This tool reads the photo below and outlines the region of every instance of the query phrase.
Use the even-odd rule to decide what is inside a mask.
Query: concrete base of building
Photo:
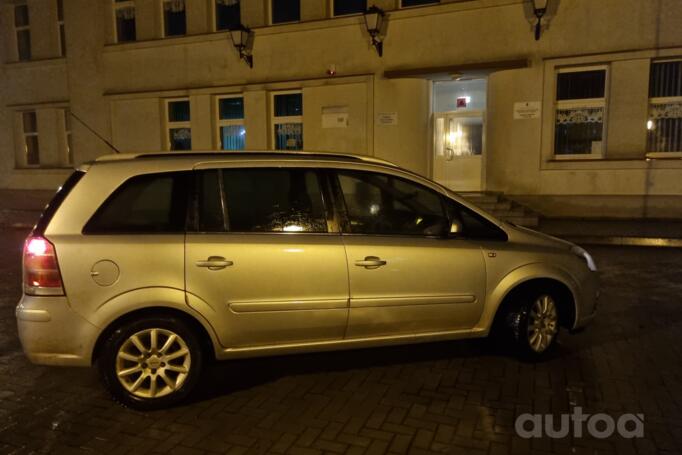
[[[682,220],[682,196],[678,195],[527,195],[505,194],[505,196],[525,206],[547,218],[574,218],[597,219],[675,219]]]

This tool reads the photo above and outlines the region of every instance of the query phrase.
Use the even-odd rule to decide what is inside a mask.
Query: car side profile
[[[500,221],[432,181],[378,159],[349,155],[295,152],[196,153],[111,155],[81,166],[62,186],[25,242],[23,264],[23,295],[16,309],[19,334],[26,355],[33,363],[50,365],[97,366],[106,387],[120,403],[143,410],[169,406],[185,398],[198,382],[203,364],[212,360],[389,345],[499,335],[514,343],[524,356],[540,357],[553,348],[560,326],[572,331],[584,327],[595,316],[598,293],[596,266],[588,253],[576,245]]]

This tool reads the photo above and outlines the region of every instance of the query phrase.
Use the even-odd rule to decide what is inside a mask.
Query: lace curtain
[[[164,2],[164,9],[173,13],[177,13],[185,11],[185,0],[170,0]]]
[[[604,108],[600,107],[595,108],[578,108],[558,109],[556,116],[556,124],[573,124],[596,123],[603,123]]]
[[[135,8],[133,7],[123,7],[125,8],[120,8],[116,9],[116,14],[117,18],[119,18],[123,20],[131,20],[135,18]]]

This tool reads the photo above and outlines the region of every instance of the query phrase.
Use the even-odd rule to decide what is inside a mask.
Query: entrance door
[[[455,191],[479,191],[484,189],[482,159],[485,150],[486,79],[477,79],[465,81],[439,82],[434,85],[434,142],[433,173],[434,180]]]
[[[480,191],[482,187],[482,161],[484,130],[484,124],[483,111],[471,111],[470,112],[437,114],[435,129],[435,154],[433,162],[433,172],[434,180],[455,191]]]

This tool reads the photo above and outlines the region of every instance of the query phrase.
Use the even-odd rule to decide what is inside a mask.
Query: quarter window
[[[649,91],[649,118],[647,122],[648,137],[647,142],[647,152],[682,152],[682,59],[673,61],[655,62],[651,64]]]
[[[344,171],[338,173],[338,181],[345,205],[349,226],[345,227],[352,233],[365,234],[435,236],[445,234],[448,222],[439,194],[413,182],[389,175],[366,172],[352,172]]]
[[[260,232],[298,232],[321,233],[327,232],[327,217],[317,174],[314,170],[304,169],[281,169],[259,168],[257,169],[226,169],[204,172],[199,187],[198,201],[199,205],[199,229],[203,231]]]
[[[471,210],[451,199],[446,199],[446,206],[448,217],[451,222],[456,220],[460,222],[462,226],[461,236],[465,238],[481,240],[485,240],[508,241],[508,236],[504,231],[493,223]]]
[[[185,226],[187,203],[187,189],[191,173],[185,172],[142,175],[131,178],[115,191],[94,214],[83,230],[84,234],[167,233],[179,233],[184,232]]]
[[[554,153],[558,157],[574,155],[600,157],[603,153],[604,128],[606,113],[606,83],[607,71],[605,67],[560,70],[557,74],[556,85],[556,107]]]
[[[288,92],[273,95],[273,104],[274,148],[277,150],[303,150],[303,113],[302,92]]]
[[[339,16],[353,14],[364,13],[367,9],[367,0],[334,0],[333,9],[334,16]]]
[[[241,23],[240,10],[240,0],[214,0],[215,16],[215,24],[216,30],[228,30],[233,28]]]
[[[39,166],[40,164],[39,142],[38,133],[37,116],[35,111],[22,112],[22,122],[24,145],[24,156],[25,164],[29,166]]]
[[[136,24],[135,3],[131,0],[114,0],[114,14],[116,37],[116,42],[120,43],[134,41],[136,40]]]
[[[271,23],[274,24],[300,21],[300,0],[271,0]]]
[[[172,151],[178,151],[191,150],[192,146],[191,135],[190,112],[190,101],[187,99],[182,99],[178,100],[167,100],[166,104],[168,149]]]
[[[218,108],[218,132],[220,148],[223,150],[243,150],[245,146],[246,130],[244,124],[244,101],[243,97],[221,97],[217,98]]]
[[[168,37],[177,36],[181,36],[186,34],[186,7],[185,0],[163,0],[163,12],[164,36]]]
[[[19,4],[14,7],[14,22],[16,34],[17,50],[18,61],[26,61],[31,60],[31,42],[28,4]]]

